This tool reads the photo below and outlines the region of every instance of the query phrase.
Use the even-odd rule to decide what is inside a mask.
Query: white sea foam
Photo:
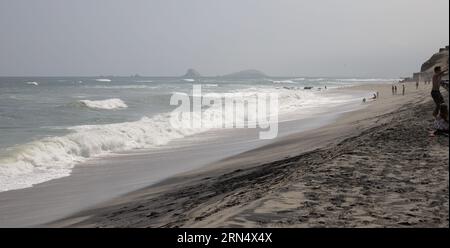
[[[183,79],[184,81],[189,82],[195,82],[195,79]]]
[[[101,82],[110,82],[113,80],[109,79],[97,79],[94,81]]]
[[[117,98],[112,98],[114,99],[99,100],[95,101],[89,100],[80,100],[79,102],[89,108],[96,109],[100,109],[111,110],[116,109],[127,108],[128,106],[122,100]]]
[[[317,109],[327,107],[331,105],[339,104],[353,100],[352,96],[344,95],[338,95],[340,96],[324,94],[319,91],[304,90],[298,87],[280,87],[275,90],[271,87],[263,88],[259,87],[257,88],[251,88],[244,90],[238,91],[244,93],[245,96],[249,96],[253,94],[260,93],[269,93],[274,92],[278,93],[279,101],[279,114],[287,114],[293,112],[298,112],[305,113],[309,112],[311,108]]]
[[[274,84],[294,84],[295,82],[291,80],[278,80],[272,81]]]
[[[313,79],[308,79],[308,81],[317,82],[323,81],[327,79],[321,78],[311,78]]]
[[[29,187],[35,184],[70,175],[71,171],[75,164],[85,161],[90,158],[103,155],[110,153],[142,148],[150,148],[159,146],[167,143],[171,140],[183,137],[192,133],[190,129],[179,130],[175,130],[171,128],[168,121],[169,117],[162,115],[151,118],[143,118],[139,121],[114,124],[101,125],[81,126],[71,128],[72,133],[66,136],[46,138],[17,147],[8,157],[0,159],[0,191],[4,191]]]
[[[399,79],[391,79],[375,78],[371,79],[361,78],[350,78],[348,79],[336,79],[336,81],[341,82],[390,82],[399,81]]]
[[[37,82],[26,82],[27,86],[28,85],[38,86],[40,84]]]
[[[90,86],[85,86],[85,88],[104,89],[154,89],[161,88],[161,86],[157,86],[141,85],[88,85]]]

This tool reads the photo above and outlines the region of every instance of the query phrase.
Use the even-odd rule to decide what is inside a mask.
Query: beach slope
[[[373,89],[380,92],[381,98],[364,109],[346,114],[335,123],[326,127],[292,136],[273,144],[225,160],[201,170],[193,171],[126,195],[47,226],[53,227],[292,227],[449,227],[449,162],[449,140],[446,136],[429,137],[433,120],[431,113],[433,106],[427,87],[403,96],[391,96],[390,85],[367,85],[358,90]]]

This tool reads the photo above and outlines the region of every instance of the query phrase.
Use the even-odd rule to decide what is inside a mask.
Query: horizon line
[[[106,78],[110,77],[115,78],[194,78],[192,79],[199,78],[234,78],[232,76],[224,75],[210,76],[188,77],[183,76],[185,75],[177,76],[171,75],[159,76],[141,75],[135,74],[137,75],[0,75],[0,78],[76,78],[74,77],[83,78]],[[412,77],[410,76],[396,76],[398,77],[390,76],[371,76],[373,77],[363,76],[350,75],[338,76],[325,75],[319,76],[298,76],[292,75],[294,76],[286,75],[283,76],[279,75],[265,75],[265,77],[255,78],[248,77],[251,79],[276,78],[350,78],[371,79],[378,78],[382,79],[395,78],[399,78],[397,79]],[[247,77],[241,77],[242,79]],[[240,78],[240,77],[234,77],[235,78]]]

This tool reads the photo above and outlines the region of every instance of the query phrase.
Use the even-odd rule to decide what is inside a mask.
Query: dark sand
[[[295,135],[282,141],[228,159],[202,170],[193,171],[123,196],[49,225],[53,227],[67,226],[72,227],[449,227],[449,142],[448,137],[429,137],[433,119],[431,115],[433,104],[430,99],[428,87],[413,93],[407,92],[407,96],[390,96],[390,85],[378,86],[363,86],[372,87],[380,91],[381,99],[366,109],[348,114],[332,125],[299,135]]]

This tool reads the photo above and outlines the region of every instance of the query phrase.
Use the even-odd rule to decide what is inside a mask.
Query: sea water
[[[201,84],[203,93],[221,93],[238,94],[249,97],[259,93],[278,93],[280,120],[305,117],[325,111],[330,108],[351,103],[360,104],[362,98],[372,96],[369,92],[351,94],[335,90],[337,88],[373,82],[392,82],[394,79],[348,79],[326,78],[287,78],[241,79],[206,78],[196,79],[141,77],[71,77],[33,78],[5,77],[0,79],[0,192],[9,190],[25,188],[54,179],[69,176],[74,167],[90,159],[119,152],[167,148],[173,141],[201,134],[208,130],[204,128],[173,128],[170,124],[170,114],[177,106],[169,105],[172,94],[182,93],[191,94],[194,84]]]

